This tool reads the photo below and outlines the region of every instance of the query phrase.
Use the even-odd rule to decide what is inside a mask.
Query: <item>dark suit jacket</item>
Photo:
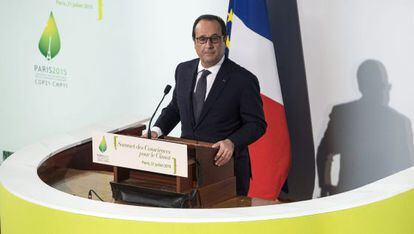
[[[267,126],[264,117],[259,85],[257,78],[250,72],[235,63],[229,59],[225,58],[204,104],[198,122],[195,121],[193,110],[192,99],[199,59],[192,60],[179,64],[176,69],[175,75],[176,83],[171,101],[167,107],[163,109],[161,114],[155,124],[166,136],[181,120],[181,137],[189,139],[211,142],[216,142],[228,138],[235,144],[235,172],[237,183],[238,194],[242,195],[246,195],[249,186],[250,172],[250,163],[247,146],[255,141],[264,134]]]

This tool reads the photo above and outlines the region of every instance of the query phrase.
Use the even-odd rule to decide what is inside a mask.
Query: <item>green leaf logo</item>
[[[101,153],[104,153],[106,151],[107,147],[107,145],[105,137],[103,137],[99,146],[99,151],[100,149]]]
[[[40,39],[39,44],[39,49],[41,53],[45,56],[47,60],[50,60],[55,57],[58,53],[60,49],[60,38],[55,20],[52,12],[51,12],[45,28]]]

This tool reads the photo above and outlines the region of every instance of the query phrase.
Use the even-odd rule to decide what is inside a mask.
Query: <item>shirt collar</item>
[[[208,68],[207,69],[203,67],[200,61],[199,61],[197,73],[198,71],[198,73],[204,70],[208,70],[213,74],[217,74],[223,62],[224,62],[225,56],[223,55],[219,62],[216,64]]]

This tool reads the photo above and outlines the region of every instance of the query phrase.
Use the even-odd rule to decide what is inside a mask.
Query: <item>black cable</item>
[[[201,165],[197,159],[195,159],[196,165],[196,175],[197,181],[196,186],[188,196],[190,202],[192,202],[197,195],[197,205],[201,206],[201,199],[200,194],[198,190],[200,186],[202,183],[201,168],[200,170]]]
[[[101,201],[103,201],[103,200],[93,189],[90,189],[88,193],[88,199],[92,199],[92,193],[96,195],[95,196]]]

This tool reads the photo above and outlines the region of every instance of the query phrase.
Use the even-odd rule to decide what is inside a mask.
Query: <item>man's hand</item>
[[[219,149],[214,159],[217,166],[221,166],[226,164],[231,158],[233,154],[234,150],[234,145],[232,141],[228,139],[224,139],[226,140],[219,141],[215,143],[212,147],[214,148],[218,148]]]
[[[151,131],[151,138],[158,138],[158,134],[154,131]],[[146,133],[142,134],[142,137],[147,138],[148,136],[148,132],[144,132]]]

